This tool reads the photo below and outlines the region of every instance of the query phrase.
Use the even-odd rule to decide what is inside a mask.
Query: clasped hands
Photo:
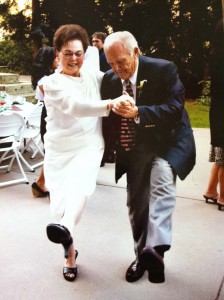
[[[129,96],[129,94],[128,93],[124,91],[122,96],[119,97],[113,100],[112,101],[112,111],[117,114],[125,118],[136,118],[138,111],[138,109],[133,98]]]

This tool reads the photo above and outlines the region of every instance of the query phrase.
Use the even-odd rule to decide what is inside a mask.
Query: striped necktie
[[[131,150],[135,145],[136,133],[136,124],[134,121],[134,119],[127,119],[122,117],[121,120],[120,140],[120,143],[123,148],[127,151]],[[130,80],[127,80],[125,81],[126,85],[126,92],[130,95],[128,96],[133,97],[133,91],[132,89]]]

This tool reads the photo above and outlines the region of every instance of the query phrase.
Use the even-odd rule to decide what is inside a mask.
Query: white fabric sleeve
[[[40,101],[44,101],[44,96],[41,90],[40,91],[40,86],[43,85],[44,80],[46,80],[46,76],[43,77],[38,81],[37,86],[35,92],[35,98]]]
[[[46,105],[52,106],[66,114],[75,117],[89,117],[108,116],[110,111],[107,107],[111,100],[105,100],[101,101],[100,99],[89,99],[83,98],[81,91],[75,91],[73,95],[70,93],[59,87],[56,90],[55,85],[52,90],[50,84],[45,82],[44,85],[45,97],[45,101]]]
[[[87,50],[86,51],[84,60],[83,65],[82,67],[87,69],[91,69],[97,71],[101,70],[100,69],[99,53],[98,49],[94,46],[88,46]]]

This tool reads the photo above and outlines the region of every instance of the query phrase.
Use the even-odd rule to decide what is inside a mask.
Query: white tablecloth
[[[21,115],[25,120],[25,121],[28,120],[28,119],[35,107],[35,105],[29,102],[25,102],[24,104],[13,104],[10,109],[9,109],[5,112],[10,111],[8,112],[12,111],[17,113]]]

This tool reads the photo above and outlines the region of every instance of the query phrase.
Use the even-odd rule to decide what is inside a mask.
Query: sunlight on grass
[[[209,128],[209,106],[207,106],[199,104],[195,101],[186,101],[185,103],[185,107],[188,113],[190,118],[191,126],[194,128]]]

